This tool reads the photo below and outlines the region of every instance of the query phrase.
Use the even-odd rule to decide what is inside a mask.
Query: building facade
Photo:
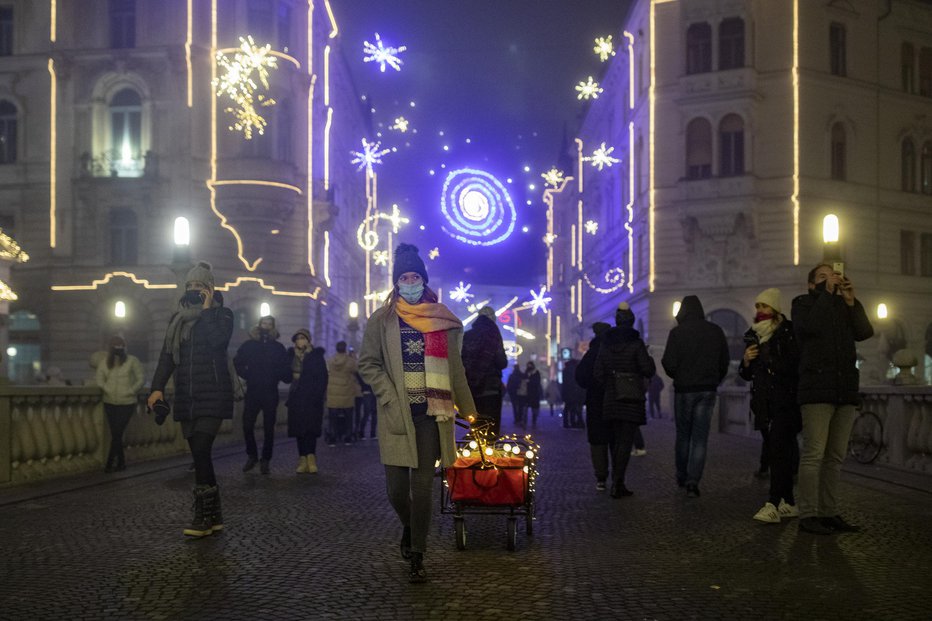
[[[757,0],[638,0],[632,6],[601,84],[605,91],[589,105],[575,141],[567,151],[574,162],[565,182],[551,184],[544,197],[552,206],[552,288],[562,307],[553,313],[553,338],[562,343],[589,338],[591,322],[610,319],[618,301],[629,301],[654,353],[660,355],[673,320],[673,306],[686,295],[698,294],[709,317],[726,329],[736,361],[758,291],[779,286],[787,315],[792,298],[806,290],[806,273],[823,259],[840,260],[874,322],[879,336],[862,345],[864,383],[883,381],[892,351],[908,348],[929,373],[932,351],[932,28],[932,3],[915,0],[854,0],[765,2]],[[823,219],[835,214],[841,226],[838,244],[823,241]],[[600,170],[595,152],[603,143],[614,150]]]
[[[152,369],[190,262],[203,258],[213,265],[218,287],[237,319],[231,348],[243,341],[263,310],[275,315],[285,340],[299,327],[311,327],[317,343],[328,346],[347,335],[349,302],[362,300],[363,253],[350,239],[366,208],[364,180],[349,164],[350,145],[369,132],[369,113],[361,106],[340,49],[339,29],[328,0],[53,0],[48,1],[0,0],[0,227],[16,239],[32,260],[12,268],[11,284],[20,297],[10,304],[9,373],[12,380],[25,383],[54,365],[76,383],[89,376],[88,359],[114,333],[124,334],[130,350]]]

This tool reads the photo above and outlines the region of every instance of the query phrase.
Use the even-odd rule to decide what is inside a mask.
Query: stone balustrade
[[[862,388],[863,401],[862,409],[877,414],[883,425],[883,448],[874,464],[915,472],[932,475],[932,386],[872,386]],[[728,386],[720,388],[713,428],[721,432],[745,435],[756,435],[750,415],[750,397],[748,387]]]

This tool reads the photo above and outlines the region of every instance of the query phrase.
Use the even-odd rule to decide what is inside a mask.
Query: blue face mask
[[[423,282],[418,284],[399,284],[398,286],[399,294],[410,304],[417,304],[420,300],[424,291],[424,286]]]

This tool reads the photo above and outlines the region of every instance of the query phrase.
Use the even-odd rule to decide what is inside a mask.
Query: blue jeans
[[[714,390],[705,392],[675,393],[674,405],[676,429],[675,458],[677,484],[682,485],[698,485],[703,473],[706,456],[707,441],[716,395]]]

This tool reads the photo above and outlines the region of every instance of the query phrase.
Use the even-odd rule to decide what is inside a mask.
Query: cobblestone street
[[[766,482],[754,479],[758,440],[713,433],[701,498],[689,500],[675,484],[672,467],[673,426],[669,420],[651,421],[644,431],[649,454],[631,460],[628,485],[636,495],[617,501],[595,490],[584,432],[565,429],[544,410],[535,436],[543,447],[534,536],[528,538],[519,527],[517,552],[505,551],[506,517],[467,516],[467,550],[455,549],[452,516],[437,514],[432,525],[426,562],[430,583],[409,586],[406,565],[396,550],[401,530],[388,504],[375,441],[319,450],[320,475],[294,475],[295,451],[292,441],[279,441],[270,476],[241,472],[242,450],[221,450],[216,458],[227,530],[203,540],[186,540],[180,533],[190,515],[191,476],[184,457],[130,466],[121,479],[102,474],[34,488],[12,488],[0,492],[0,617],[6,619],[508,619],[928,619],[932,613],[932,528],[932,493],[845,472],[842,487],[845,517],[864,528],[861,533],[821,537],[798,532],[796,520],[767,526],[750,519],[766,498]]]

